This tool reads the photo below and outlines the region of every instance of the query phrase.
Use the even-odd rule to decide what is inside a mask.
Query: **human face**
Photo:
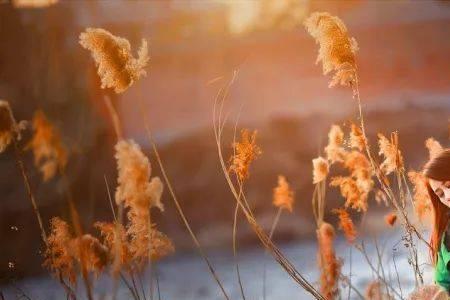
[[[434,192],[438,197],[443,204],[450,208],[450,181],[441,181],[430,179],[429,178],[429,182],[431,187]]]

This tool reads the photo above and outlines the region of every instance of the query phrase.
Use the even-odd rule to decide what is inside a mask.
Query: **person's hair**
[[[440,201],[439,197],[435,194],[427,179],[427,188],[430,198],[433,210],[433,225],[430,243],[431,249],[430,249],[433,262],[436,263],[437,254],[442,236],[446,229],[447,224],[449,220],[449,216],[450,208],[445,205]],[[431,159],[425,166],[422,173],[429,179],[440,181],[446,181],[450,180],[450,148],[443,150],[443,151]]]

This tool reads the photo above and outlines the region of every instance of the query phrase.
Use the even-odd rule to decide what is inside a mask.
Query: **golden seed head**
[[[241,140],[233,144],[234,155],[231,158],[231,165],[229,170],[234,172],[240,181],[242,181],[249,178],[249,171],[250,165],[257,157],[261,155],[261,150],[256,143],[257,130],[250,134],[250,131],[247,129],[241,129]]]
[[[277,187],[274,188],[273,195],[273,202],[274,206],[284,209],[288,210],[290,212],[294,211],[293,210],[294,197],[294,193],[291,189],[285,177],[279,174],[278,179],[278,183]]]
[[[79,39],[80,44],[86,49],[90,51],[98,67],[98,74],[101,78],[102,88],[113,88],[116,93],[122,93],[127,89],[137,80],[142,76],[146,75],[145,68],[149,60],[147,42],[143,39],[137,58],[133,57],[129,41],[124,38],[118,37],[103,29],[99,28],[87,28],[84,32],[80,34]]]
[[[356,64],[355,55],[358,48],[357,41],[353,38],[349,37],[347,29],[344,23],[338,17],[333,16],[326,12],[314,12],[305,20],[304,25],[309,33],[319,45],[319,51],[316,63],[322,62],[324,76],[332,71],[336,71],[329,85],[331,87],[338,85],[348,86],[356,80]]]
[[[35,112],[32,123],[34,134],[31,140],[27,146],[27,149],[32,149],[34,156],[34,162],[42,174],[44,181],[47,181],[55,176],[58,171],[62,172],[66,167],[68,158],[67,151],[61,140],[61,138],[58,132],[48,120],[43,112],[39,110]]]

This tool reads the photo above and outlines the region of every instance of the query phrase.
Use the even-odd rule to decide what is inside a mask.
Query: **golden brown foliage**
[[[153,261],[158,260],[173,253],[175,249],[172,242],[171,241],[166,235],[161,232],[157,230],[152,226],[152,229],[150,233],[150,237],[151,243],[149,252],[150,254],[150,259]]]
[[[318,247],[318,262],[321,274],[320,277],[321,294],[327,299],[334,299],[338,291],[338,281],[342,263],[337,259],[334,248],[335,230],[331,224],[323,222],[317,231]]]
[[[357,232],[355,228],[354,224],[348,212],[343,208],[338,208],[340,209],[334,209],[333,212],[338,215],[339,221],[339,228],[343,231],[346,238],[349,243],[353,243],[357,236]]]
[[[63,171],[67,163],[67,151],[64,145],[62,144],[60,136],[58,132],[48,120],[43,112],[39,110],[35,112],[32,123],[34,132],[33,137],[27,146],[28,149],[32,149],[34,156],[34,162],[42,174],[44,181],[46,181],[54,177],[57,171]]]
[[[95,221],[94,225],[100,232],[100,233],[103,238],[103,242],[106,246],[108,250],[108,255],[114,262],[116,257],[118,257],[119,265],[113,267],[116,274],[121,267],[129,267],[130,262],[132,258],[128,245],[125,228],[120,224],[116,223],[96,222]]]
[[[384,217],[386,224],[391,225],[389,226],[394,226],[396,222],[397,218],[397,217],[396,213],[392,212],[390,213],[389,213]]]
[[[151,172],[151,168],[149,160],[142,152],[138,144],[131,140],[127,141],[121,140],[116,145],[116,156],[118,171],[118,186],[116,192],[116,202],[120,205],[123,203],[128,210],[127,214],[128,222],[126,229],[126,234],[129,240],[127,245],[129,252],[136,263],[141,266],[149,259],[156,259],[167,255],[173,252],[173,246],[170,240],[163,234],[156,230],[155,226],[151,224],[150,208],[156,207],[163,211],[163,206],[161,200],[163,185],[161,181],[158,177],[154,177],[150,180]]]
[[[388,295],[384,292],[385,288],[382,285],[380,281],[376,280],[370,282],[365,291],[365,300],[393,300],[393,298]]]
[[[98,67],[98,74],[101,78],[102,88],[114,88],[115,93],[122,93],[143,75],[146,75],[145,67],[149,60],[147,42],[143,38],[141,46],[138,52],[138,57],[134,58],[131,52],[131,47],[129,41],[124,38],[118,37],[103,29],[99,28],[87,28],[84,32],[80,34],[79,39],[80,44],[86,49],[90,51]]]
[[[241,129],[241,140],[233,144],[234,154],[231,158],[231,165],[229,170],[234,172],[240,181],[246,180],[249,176],[249,169],[250,165],[257,157],[261,155],[261,150],[256,143],[257,130],[250,134],[249,129]]]
[[[426,177],[421,173],[413,171],[408,172],[408,177],[410,181],[414,186],[414,195],[413,195],[415,211],[421,221],[429,213],[432,211],[431,200],[427,189],[426,182]]]
[[[365,147],[365,139],[362,131],[361,128],[353,123],[352,123],[351,127],[350,136],[350,147],[357,149],[360,151],[362,151]]]
[[[358,188],[362,193],[367,195],[372,189],[374,185],[372,178],[373,174],[371,165],[366,156],[360,152],[356,151],[352,151],[345,156],[344,166],[350,171],[351,175],[356,181]]]
[[[98,239],[89,234],[85,234],[81,236],[71,240],[68,245],[73,257],[81,264],[84,269],[90,272],[94,272],[97,276],[101,273],[106,266],[108,262],[108,249],[103,245],[102,245]]]
[[[69,244],[72,238],[68,224],[64,221],[57,217],[53,217],[50,222],[51,228],[51,232],[47,239],[46,249],[44,254],[45,258],[44,265],[47,268],[57,277],[61,276],[68,279],[72,284],[76,283],[76,274],[74,262],[70,250]]]
[[[443,148],[441,144],[433,138],[429,138],[425,141],[425,145],[429,152],[429,156],[430,160],[436,156],[442,151],[443,151]]]
[[[344,133],[339,125],[332,125],[330,130],[328,134],[328,144],[325,148],[325,152],[329,161],[332,163],[343,162],[345,158],[346,152],[343,147],[344,141]]]
[[[21,139],[21,132],[25,127],[25,122],[17,123],[14,117],[10,106],[8,102],[0,99],[0,154],[10,145],[14,138]]]
[[[289,212],[293,212],[294,193],[291,189],[285,177],[279,174],[278,179],[278,184],[276,188],[274,188],[273,195],[273,204],[277,207],[288,210]]]
[[[118,186],[116,190],[115,199],[117,204],[125,203],[125,207],[132,207],[137,211],[143,211],[153,207],[158,207],[162,212],[164,208],[160,200],[163,188],[162,183],[158,177],[154,177],[150,182],[151,168],[148,158],[143,154],[139,145],[132,140],[127,141],[121,140],[116,144],[115,148],[116,152],[115,157],[117,161],[118,177]]]
[[[0,153],[4,151],[12,141],[14,136],[14,124],[12,120],[12,115],[10,107],[8,102],[1,100],[0,101]]]
[[[323,71],[325,75],[332,71],[336,72],[328,86],[332,87],[338,84],[347,86],[356,80],[356,69],[355,54],[358,49],[357,43],[355,39],[349,37],[345,24],[337,17],[333,16],[326,12],[314,12],[305,20],[304,24],[308,32],[320,46],[317,59],[317,63],[322,61]]]
[[[312,160],[313,166],[313,183],[315,184],[321,182],[327,178],[329,171],[329,166],[328,162],[325,158],[321,157],[318,157]]]
[[[345,206],[346,208],[349,207],[358,211],[366,212],[368,207],[367,200],[368,194],[360,190],[356,181],[352,177],[348,176],[336,176],[338,177],[333,177],[330,183],[331,186],[339,187],[342,196],[346,199]]]
[[[429,284],[431,285],[427,285],[421,286],[417,288],[409,295],[407,299],[410,300],[448,300],[449,295],[446,291],[439,286],[435,284]]]
[[[391,140],[388,140],[383,134],[379,133],[378,135],[379,153],[381,155],[384,157],[384,160],[380,166],[381,170],[387,175],[388,175],[394,171],[399,170],[399,171],[403,170],[403,158],[401,153],[398,147],[398,136],[395,132],[391,136]]]

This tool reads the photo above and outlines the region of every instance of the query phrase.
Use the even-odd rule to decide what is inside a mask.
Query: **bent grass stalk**
[[[146,133],[159,166],[165,182],[169,190],[169,192],[179,214],[194,243],[203,259],[206,263],[208,267],[209,271],[218,285],[224,297],[228,300],[230,299],[223,286],[210,261],[203,248],[198,240],[189,223],[178,200],[174,190],[168,177],[158,150],[155,142],[151,133],[149,125],[143,109],[142,97],[140,95],[139,100],[140,108],[142,115],[143,120]]]
[[[220,90],[215,100],[213,114],[213,124],[218,154],[223,173],[230,189],[234,197],[244,214],[247,220],[262,243],[270,252],[274,258],[285,270],[290,276],[308,292],[317,299],[325,300],[326,299],[301,275],[292,264],[274,244],[272,241],[256,221],[251,212],[244,204],[246,200],[245,193],[242,193],[242,199],[239,195],[236,187],[233,183],[229,175],[223,158],[221,142],[222,137],[221,134],[221,128],[223,128],[223,124],[217,123],[216,120],[221,120],[222,110],[216,111],[217,102],[220,101],[220,107],[223,108],[223,105],[230,86],[233,82],[236,75],[236,71],[230,82],[226,88]]]
[[[239,211],[239,205],[236,203],[234,214],[233,223],[232,239],[233,253],[234,262],[235,262],[236,273],[241,294],[243,300],[246,300],[245,295],[241,277],[240,273],[239,264],[237,253],[237,219]],[[242,110],[242,105],[235,123],[233,137],[233,144],[237,143],[236,142],[236,137],[237,127],[240,116],[240,114]],[[239,196],[242,196],[243,182],[239,182],[239,191],[240,189]],[[233,155],[235,155],[236,154],[236,150],[233,146]]]
[[[401,200],[399,201],[392,190],[382,172],[379,165],[375,160],[371,152],[367,136],[366,131],[359,89],[358,75],[355,73],[355,83],[350,85],[357,100],[359,115],[361,129],[364,139],[367,156],[372,167],[375,171],[375,173],[380,185],[394,207],[402,217],[402,224],[406,233],[406,241],[410,247],[411,264],[415,275],[416,286],[423,284],[423,278],[419,268],[419,266],[417,250],[413,242],[413,232],[417,237],[417,238],[425,243],[429,248],[430,245],[422,236],[411,222],[407,214],[404,204],[405,204],[402,186],[402,181],[405,183],[404,172],[396,169],[396,177],[399,188]]]
[[[281,207],[279,207],[277,211],[276,215],[273,222],[272,223],[269,234],[269,238],[272,239],[275,229],[279,221],[283,208]],[[265,300],[266,298],[266,278],[267,270],[266,268],[267,264],[265,258],[267,254],[267,251],[265,251],[264,255],[263,274],[263,299]]]

